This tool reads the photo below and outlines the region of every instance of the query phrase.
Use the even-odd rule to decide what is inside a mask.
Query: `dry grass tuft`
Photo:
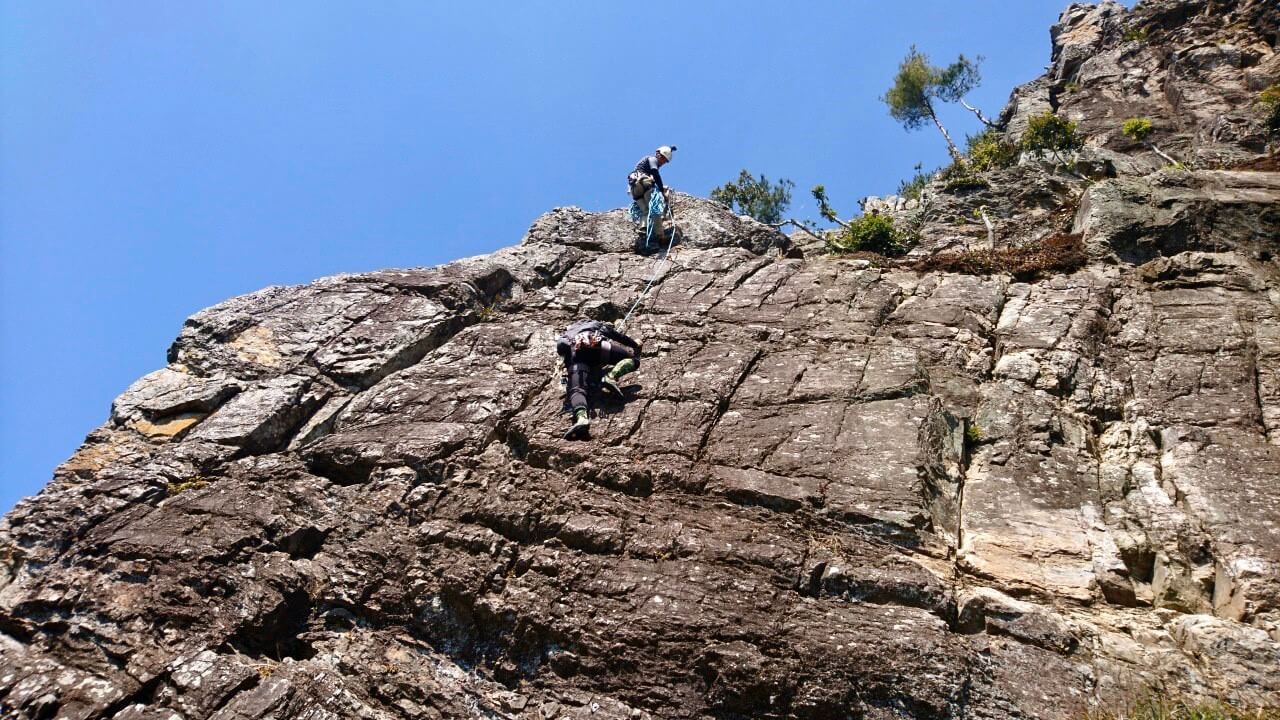
[[[1256,158],[1255,160],[1244,161],[1231,166],[1227,169],[1236,170],[1275,172],[1280,171],[1280,155]]]
[[[940,254],[923,259],[911,267],[918,272],[948,272],[977,275],[1008,274],[1018,281],[1032,281],[1049,275],[1073,272],[1086,264],[1087,258],[1080,235],[1057,233],[1047,238],[1037,245],[1019,247],[965,251]]]
[[[1214,701],[1193,703],[1156,697],[1149,697],[1121,710],[1109,710],[1090,712],[1083,716],[1082,720],[1280,720],[1280,707],[1246,709],[1227,703]]]

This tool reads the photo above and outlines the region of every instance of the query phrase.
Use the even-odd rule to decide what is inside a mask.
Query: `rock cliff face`
[[[1011,138],[1045,109],[1078,120],[1089,141],[1071,171],[1030,155],[962,190],[934,183],[924,210],[882,205],[921,229],[916,257],[988,242],[974,210],[985,205],[998,245],[1033,245],[1053,233],[1080,233],[1091,261],[1081,270],[1022,283],[1002,274],[916,273],[905,265],[830,258],[712,203],[682,195],[675,205],[681,243],[630,328],[646,344],[627,403],[599,401],[590,442],[566,442],[555,334],[577,317],[619,318],[639,294],[656,261],[633,252],[636,232],[621,213],[558,209],[538,219],[518,246],[440,267],[336,277],[236,298],[191,317],[170,350],[168,366],[136,381],[43,492],[15,508],[0,525],[0,716],[16,718],[206,719],[295,718],[1068,718],[1146,688],[1260,705],[1280,705],[1280,264],[1280,173],[1239,167],[1268,167],[1258,91],[1280,80],[1276,3],[1151,0],[1130,12],[1115,4],[1068,7],[1056,28],[1049,74],[1016,90],[1001,120]],[[1177,169],[1118,131],[1129,116],[1150,117],[1156,144],[1192,169]]]

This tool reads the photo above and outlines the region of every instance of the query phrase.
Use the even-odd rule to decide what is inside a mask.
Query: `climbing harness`
[[[674,212],[666,202],[663,193],[655,190],[651,195],[646,222],[645,248],[650,247],[654,225],[653,218],[666,215],[671,219],[672,227],[671,237],[665,250],[655,265],[654,270],[641,294],[632,305],[619,324],[623,329],[640,304],[644,300],[670,255],[678,229],[675,223]],[[640,215],[638,211],[638,204],[634,202],[631,209],[632,219],[638,221]]]
[[[590,349],[598,347],[607,342],[599,332],[593,331],[585,331],[577,334],[574,338],[571,344],[571,353],[576,353],[585,349]]]
[[[647,225],[651,225],[649,218],[665,214],[667,207],[663,193],[656,190],[651,194],[647,217],[639,205],[644,193],[654,186],[650,185],[643,190],[639,198],[633,197],[634,201],[629,209],[629,219],[633,222],[640,222],[643,218]],[[650,242],[649,233],[646,232],[646,243]]]

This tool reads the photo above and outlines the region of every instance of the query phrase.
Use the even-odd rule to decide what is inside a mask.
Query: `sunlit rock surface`
[[[1008,275],[917,274],[906,265],[828,258],[800,233],[790,238],[702,199],[677,198],[678,244],[630,326],[646,350],[625,404],[596,398],[591,441],[567,442],[556,334],[577,317],[621,318],[658,266],[623,213],[559,208],[538,219],[517,246],[444,266],[335,277],[236,298],[192,316],[169,351],[169,365],[136,381],[41,494],[19,504],[0,525],[0,716],[16,718],[212,719],[289,718],[1069,718],[1147,688],[1258,705],[1280,705],[1280,202],[1278,173],[1246,169],[1268,153],[1256,92],[1280,80],[1275,3],[1154,0],[1136,8],[1072,6],[1062,14],[1046,76],[1016,90],[1000,120],[1015,139],[1030,116],[1051,109],[1079,121],[1088,142],[1070,168],[1032,155],[969,188],[927,187],[925,200],[866,203],[919,227],[918,256],[990,243],[981,212],[988,213],[997,245],[1029,245],[1055,233],[1078,232],[1091,261],[1082,270],[1021,283]],[[1187,166],[1177,169],[1118,131],[1131,116],[1150,117],[1158,146]]]

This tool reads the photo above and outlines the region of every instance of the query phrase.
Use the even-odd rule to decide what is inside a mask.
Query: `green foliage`
[[[1021,140],[1022,149],[1035,152],[1043,151],[1060,152],[1076,150],[1083,146],[1083,140],[1077,132],[1077,123],[1048,112],[1030,118]]]
[[[991,183],[980,174],[984,172],[1010,166],[1016,163],[1020,152],[1019,146],[1006,140],[1000,132],[991,127],[977,134],[967,138],[967,156],[960,157],[939,173],[939,178],[944,181],[943,190],[950,193],[989,188]]]
[[[934,77],[932,86],[937,97],[946,102],[955,102],[980,84],[981,80],[979,65],[982,60],[981,56],[971,60],[960,54],[955,62],[942,69],[933,68]]]
[[[828,239],[827,248],[830,252],[838,254],[862,251],[891,256],[904,254],[912,242],[909,235],[894,226],[893,218],[887,215],[867,214],[850,221],[845,231],[837,236]]]
[[[1146,28],[1132,28],[1125,31],[1122,36],[1122,41],[1129,42],[1145,43],[1148,39],[1148,32]]]
[[[892,86],[881,99],[888,107],[891,116],[900,122],[908,129],[916,129],[934,116],[931,102],[933,77],[933,68],[928,64],[927,57],[912,46],[907,55],[900,64]]]
[[[830,205],[826,194],[824,185],[818,184],[811,189],[812,195],[818,203],[820,216],[830,222],[839,222],[838,214]]]
[[[896,194],[902,197],[913,200],[919,200],[923,189],[933,177],[937,173],[933,172],[926,172],[922,170],[922,164],[917,164],[914,168],[914,173],[911,179],[901,181]]]
[[[973,424],[965,428],[965,438],[968,444],[976,444],[982,441],[985,436],[980,426]]]
[[[846,222],[840,220],[836,211],[830,205],[823,185],[814,185],[811,192],[819,206],[819,213],[824,219],[842,225],[843,231],[836,235],[828,235],[826,242],[827,250],[834,254],[865,252],[888,256],[901,255],[913,244],[915,238],[912,233],[895,227],[892,216],[871,213]]]
[[[484,304],[477,306],[475,312],[477,320],[482,323],[495,322],[499,319],[500,314],[499,301],[496,300],[490,304],[484,305]]]
[[[1078,92],[1081,87],[1079,83],[1075,81],[1069,81],[1063,85],[1063,91],[1068,94]]]
[[[1269,115],[1265,121],[1266,128],[1271,133],[1280,134],[1280,84],[1276,84],[1264,89],[1259,95],[1258,100],[1268,111]]]
[[[792,181],[784,179],[775,184],[771,184],[762,173],[757,179],[748,170],[742,169],[736,182],[729,182],[711,191],[710,198],[735,209],[738,213],[748,215],[762,222],[771,224],[780,222],[791,201],[791,189],[795,187]]]
[[[949,193],[963,193],[968,191],[989,189],[991,185],[989,181],[982,177],[966,171],[962,171],[947,175],[942,189]],[[962,170],[967,170],[967,166],[962,166]]]
[[[981,172],[1011,166],[1017,161],[1020,150],[1017,145],[1006,140],[1001,133],[993,128],[988,128],[980,133],[967,138],[967,162],[972,172]]]
[[[991,187],[990,182],[975,171],[973,165],[961,157],[945,168],[939,174],[939,179],[943,182],[942,191],[949,193],[961,193],[972,190],[987,189]]]
[[[1123,123],[1122,128],[1122,133],[1126,136],[1136,141],[1144,141],[1148,135],[1152,132],[1153,128],[1152,122],[1147,118],[1135,118],[1127,118]]]
[[[887,106],[892,117],[902,123],[907,130],[914,130],[931,121],[937,122],[932,101],[956,102],[980,83],[979,64],[982,58],[968,59],[962,53],[955,62],[945,67],[931,65],[928,58],[913,45],[900,63],[892,85],[881,98]]]
[[[168,493],[170,497],[175,496],[187,491],[199,489],[205,487],[209,484],[209,480],[200,476],[196,476],[186,481],[168,484]]]

